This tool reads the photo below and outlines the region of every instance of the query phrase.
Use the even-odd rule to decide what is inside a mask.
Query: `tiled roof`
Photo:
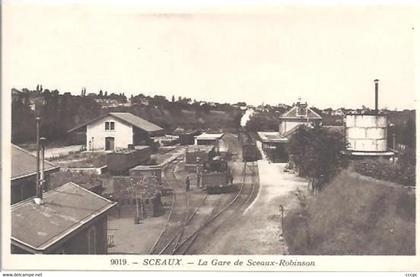
[[[112,112],[114,113],[109,113],[109,115],[113,116],[134,126],[147,132],[151,133],[155,133],[163,131],[164,130],[160,127],[142,118],[137,116],[130,113],[118,112]]]
[[[130,113],[124,112],[113,112],[109,113],[93,119],[77,126],[67,131],[68,133],[74,131],[99,120],[107,116],[111,116],[116,118],[135,127],[143,130],[147,132],[152,135],[159,134],[163,132],[163,128],[160,127],[140,117]]]
[[[12,165],[12,169],[11,176],[12,180],[30,176],[36,174],[36,156],[32,154],[26,150],[19,147],[13,144],[12,145],[12,151],[11,155]],[[60,168],[47,161],[45,161],[45,172],[57,169],[57,170]]]
[[[25,246],[36,251],[42,251],[65,238],[73,232],[79,229],[85,224],[93,220],[117,204],[71,182],[56,188],[56,189],[45,192],[43,198],[44,204],[41,205],[34,203],[33,198],[31,198],[13,205],[11,209],[12,223],[12,243]]]

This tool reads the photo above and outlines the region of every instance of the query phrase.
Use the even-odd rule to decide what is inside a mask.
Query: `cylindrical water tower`
[[[347,141],[349,143],[348,150],[352,151],[375,152],[383,152],[387,151],[387,115],[371,114],[356,114],[347,114],[345,120],[345,129]]]
[[[347,149],[350,155],[357,156],[391,156],[395,153],[388,151],[387,142],[387,137],[388,119],[386,114],[379,113],[378,108],[378,80],[375,80],[375,110],[366,112],[351,112],[345,115],[345,136],[348,143],[348,147]]]

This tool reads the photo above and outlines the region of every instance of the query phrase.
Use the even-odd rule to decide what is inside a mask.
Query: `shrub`
[[[300,198],[302,203],[300,207],[287,213],[284,221],[285,237],[290,254],[295,255],[415,255],[415,194],[401,187],[395,186],[389,186],[367,179],[362,178],[359,174],[346,170],[341,173],[315,197],[310,199]]]
[[[385,159],[367,159],[355,161],[353,163],[354,170],[360,174],[383,180],[397,183],[408,186],[415,186],[415,151],[411,149],[406,149],[398,158],[397,162],[393,163]]]

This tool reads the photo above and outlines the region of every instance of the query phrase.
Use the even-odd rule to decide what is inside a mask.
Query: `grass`
[[[299,196],[300,207],[289,212],[285,218],[285,236],[289,249],[290,254],[295,255],[415,255],[415,193],[399,186],[388,185],[383,182],[364,178],[355,172],[343,171],[321,192],[313,198],[308,198],[303,195]]]

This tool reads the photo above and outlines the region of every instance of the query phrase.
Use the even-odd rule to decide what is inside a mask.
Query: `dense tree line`
[[[57,90],[51,91],[47,89],[41,92],[39,91],[30,91],[26,90],[14,92],[12,98],[12,142],[16,143],[35,142],[36,128],[35,119],[37,115],[41,118],[40,131],[41,135],[52,141],[59,139],[64,139],[68,130],[76,125],[101,114],[101,106],[93,99],[89,97],[73,96],[68,93],[61,95]]]
[[[130,112],[154,123],[169,131],[181,127],[186,130],[191,129],[213,129],[236,128],[241,116],[241,111],[227,104],[201,102],[185,97],[172,97],[172,101],[168,101],[164,95],[147,96],[141,93],[130,98],[131,105],[118,105],[128,102],[124,93],[110,93],[101,91],[97,93],[88,93],[84,87],[79,95],[73,95],[68,92],[61,94],[56,90],[51,91],[38,84],[35,90],[24,89],[20,90],[12,89],[12,142],[17,143],[35,143],[36,128],[35,119],[39,115],[41,119],[41,135],[47,138],[49,142],[56,141],[64,141],[68,136],[67,131],[77,125],[108,112]]]

